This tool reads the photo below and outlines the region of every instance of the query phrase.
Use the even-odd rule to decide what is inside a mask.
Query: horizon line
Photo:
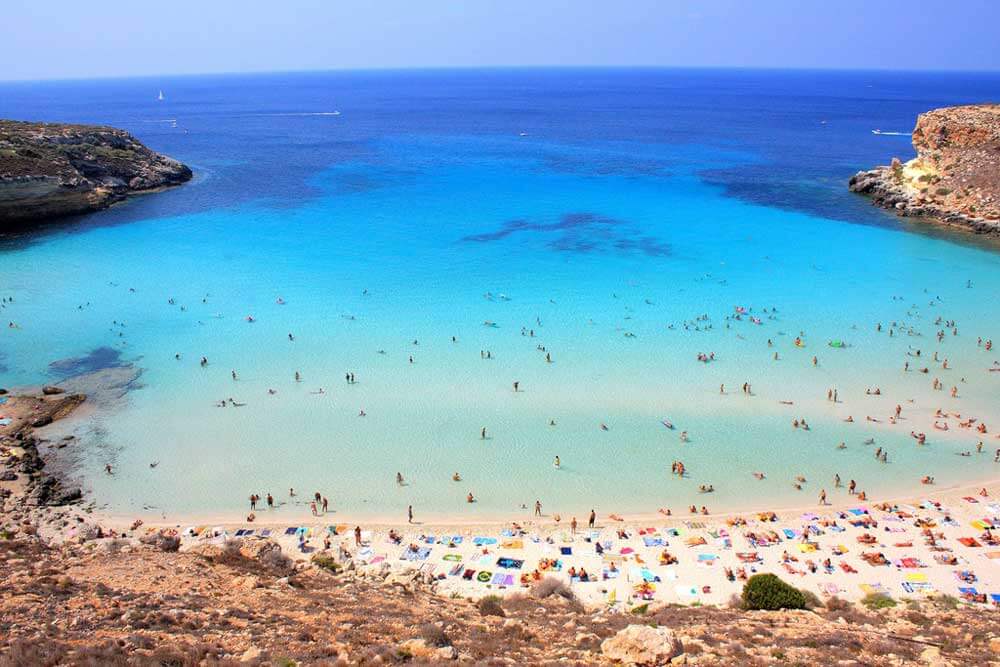
[[[0,84],[56,83],[61,82],[135,80],[162,78],[190,78],[220,76],[252,76],[290,74],[360,73],[479,71],[540,70],[640,70],[782,72],[841,72],[955,74],[1000,74],[1000,69],[968,69],[950,68],[930,69],[908,68],[875,68],[822,66],[812,67],[745,66],[731,65],[658,65],[654,64],[606,65],[561,65],[539,64],[535,65],[441,65],[325,68],[315,69],[285,69],[242,71],[230,71],[224,70],[200,72],[135,74],[33,78],[0,79]]]

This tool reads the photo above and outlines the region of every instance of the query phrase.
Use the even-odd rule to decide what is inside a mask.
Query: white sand
[[[982,538],[984,530],[971,522],[988,518],[1000,526],[1000,483],[987,486],[988,497],[978,496],[980,486],[944,490],[928,485],[924,496],[899,502],[900,515],[875,509],[872,502],[781,511],[776,522],[761,521],[756,514],[743,514],[747,526],[728,525],[736,515],[719,516],[629,517],[620,522],[601,515],[593,532],[586,527],[586,516],[574,536],[565,520],[557,524],[549,517],[523,523],[524,535],[510,534],[510,527],[493,523],[395,526],[402,536],[401,545],[387,539],[391,524],[364,524],[362,548],[355,547],[354,523],[340,517],[299,517],[298,521],[274,523],[265,509],[255,523],[208,525],[199,537],[184,536],[182,548],[233,537],[239,529],[253,528],[257,534],[266,527],[289,555],[304,559],[321,550],[329,526],[340,525],[340,534],[330,536],[332,556],[342,544],[359,566],[401,572],[415,568],[441,576],[437,592],[471,597],[525,591],[519,576],[532,573],[543,559],[561,560],[561,569],[541,572],[565,580],[587,605],[643,603],[637,588],[644,576],[653,578],[650,601],[686,604],[722,604],[742,590],[742,580],[727,581],[726,568],[748,575],[771,571],[794,585],[824,597],[832,595],[856,600],[877,589],[898,599],[938,594],[960,597],[959,587],[973,586],[979,593],[1000,593],[1000,543],[990,546]],[[782,541],[771,546],[751,546],[747,533],[777,532]],[[849,523],[862,518],[848,510],[865,507],[878,524],[869,529]],[[932,521],[937,547],[930,545],[915,522],[919,519]],[[883,553],[891,564],[875,567],[862,560],[862,553]],[[806,547],[800,537],[787,538],[783,530],[801,531],[808,525],[815,529]],[[584,568],[596,581],[569,581],[569,568]],[[289,525],[306,528],[306,551],[299,549],[299,536],[286,534]],[[411,561],[403,558],[410,544],[416,544],[427,556]],[[678,564],[661,565],[658,557],[665,549],[678,558]],[[499,567],[500,557],[523,561],[521,569]],[[757,552],[758,563],[742,563],[737,554]],[[956,573],[970,570],[977,579],[974,583],[961,582]],[[455,547],[440,543],[442,536],[462,538]],[[859,544],[858,537],[867,533],[875,537],[876,544]],[[958,540],[973,537],[983,546],[966,546]],[[619,573],[615,578],[604,579],[613,562]],[[958,559],[954,565],[937,562],[934,556]],[[490,544],[475,544],[476,536],[497,540]],[[493,579],[498,574],[511,576],[506,585]],[[606,546],[603,556],[596,553],[595,540]],[[834,571],[825,572],[822,562],[829,557]],[[646,546],[646,540],[663,541],[664,546]],[[833,549],[841,544],[848,552],[838,556]],[[161,525],[140,527],[139,532],[165,527]],[[470,581],[461,576],[466,570],[475,571]],[[841,563],[856,569],[857,573],[844,572]],[[108,519],[113,526],[126,527],[120,520]],[[815,563],[817,571],[810,574],[807,561]],[[618,539],[617,530],[625,530],[629,537]],[[940,510],[924,501],[940,502]],[[689,547],[689,539],[705,543]],[[448,574],[459,564],[459,575]],[[785,551],[793,560],[783,563]]]

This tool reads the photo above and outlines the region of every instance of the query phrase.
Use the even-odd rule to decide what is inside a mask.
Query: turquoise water
[[[743,178],[776,160],[743,134],[708,141],[634,136],[613,118],[600,121],[608,137],[550,136],[559,114],[541,107],[536,117],[521,115],[508,131],[444,127],[441,117],[422,131],[384,127],[303,173],[294,146],[284,170],[281,146],[309,136],[278,121],[256,150],[253,169],[273,168],[285,195],[240,160],[198,146],[167,151],[194,164],[197,182],[52,231],[16,235],[0,254],[4,293],[16,300],[3,313],[21,327],[0,331],[2,384],[21,385],[56,380],[50,362],[110,347],[143,369],[142,388],[73,427],[88,448],[79,472],[91,497],[111,511],[203,515],[240,511],[249,493],[323,492],[341,515],[402,516],[410,503],[421,517],[490,518],[520,514],[538,498],[550,512],[654,512],[658,507],[812,505],[822,487],[837,473],[876,495],[916,491],[924,473],[952,485],[998,476],[991,455],[958,457],[982,438],[969,430],[933,433],[929,411],[939,407],[997,422],[1000,374],[985,371],[997,356],[977,347],[977,337],[1000,340],[995,310],[1000,290],[997,255],[991,248],[927,233],[904,233],[894,219],[859,205],[831,174],[807,177],[807,185],[770,206],[738,192]],[[895,426],[865,423],[865,414],[885,420],[898,402],[910,419]],[[313,118],[334,133],[354,122],[347,108],[341,116]],[[957,321],[959,335],[936,342],[937,317]],[[819,215],[840,196],[852,222]],[[958,399],[930,388],[933,377],[961,388]],[[732,319],[736,305],[751,308],[762,324]],[[874,327],[895,321],[913,329],[891,337]],[[683,481],[668,474],[673,460],[682,460],[691,475]],[[240,120],[214,129],[237,144]],[[916,448],[910,430],[929,432],[928,446]],[[796,124],[772,115],[757,128]],[[889,450],[889,465],[874,460],[875,445]],[[790,483],[799,473],[811,480],[800,493]],[[841,405],[824,400],[829,387],[838,387]],[[809,432],[790,427],[795,417],[808,419]],[[932,373],[902,372],[906,360]],[[246,407],[215,407],[229,396]],[[830,349],[829,339],[845,339],[851,347]],[[911,347],[923,349],[923,362],[906,355]],[[713,495],[698,494],[699,484],[714,484]],[[712,363],[697,362],[698,353],[715,353]],[[952,370],[930,361],[937,350]],[[755,396],[739,391],[749,380]],[[807,347],[792,344],[801,331]]]

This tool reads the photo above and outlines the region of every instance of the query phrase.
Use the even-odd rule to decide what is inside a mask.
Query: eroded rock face
[[[668,627],[651,627],[647,625],[630,625],[602,643],[601,649],[604,656],[612,661],[626,665],[645,666],[653,666],[664,665],[683,653],[683,647],[680,641]]]
[[[192,179],[192,172],[186,165],[149,149],[125,131],[109,127],[25,122],[0,120],[0,232],[5,223],[23,223],[102,209],[135,193],[179,184]]]
[[[919,155],[905,164],[894,158],[891,164],[855,174],[848,183],[851,190],[871,197],[874,204],[895,211],[899,216],[918,217],[984,234],[1000,235],[1000,104],[986,104],[951,107],[933,110],[919,116],[913,134],[913,145]]]

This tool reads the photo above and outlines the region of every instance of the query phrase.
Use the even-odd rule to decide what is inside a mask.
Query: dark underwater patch
[[[496,230],[466,236],[461,241],[483,243],[499,241],[514,235],[527,233],[546,237],[545,246],[554,251],[584,254],[597,252],[640,253],[661,258],[670,254],[670,245],[651,237],[632,234],[632,223],[617,218],[586,212],[574,212],[562,215],[556,222],[541,222],[524,219],[516,219],[505,222]]]
[[[94,372],[105,369],[126,366],[121,361],[121,352],[109,347],[100,347],[93,350],[86,355],[79,357],[72,357],[54,361],[49,364],[49,370],[51,374],[62,377],[69,377]]]

